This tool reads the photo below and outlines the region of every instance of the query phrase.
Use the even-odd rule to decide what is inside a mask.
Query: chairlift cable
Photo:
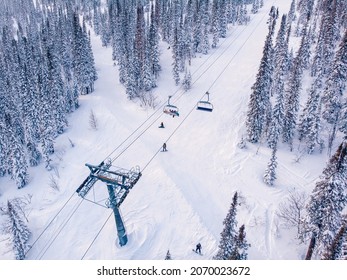
[[[33,247],[41,237],[46,231],[56,218],[62,211],[75,194],[75,191],[55,215],[46,226],[40,234],[31,245],[29,249],[26,251],[24,255],[27,256],[27,255]]]
[[[48,245],[45,249],[45,250],[41,250],[39,254],[41,254],[41,256],[39,258],[41,261],[42,257],[43,257],[54,242],[61,232],[65,227],[70,220],[74,214],[78,209],[84,200],[80,200],[80,201],[77,206],[71,213],[66,221],[63,223],[58,232],[53,239],[51,239],[50,243]],[[41,252],[43,251],[43,253]]]
[[[96,235],[87,249],[81,258],[82,261],[94,243],[97,238],[100,234],[103,229],[106,225],[111,216],[112,216],[113,212],[111,212]]]

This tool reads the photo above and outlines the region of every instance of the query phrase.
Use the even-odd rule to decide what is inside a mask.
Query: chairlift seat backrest
[[[197,109],[199,110],[212,112],[213,110],[213,106],[210,102],[206,101],[199,101],[197,104]]]

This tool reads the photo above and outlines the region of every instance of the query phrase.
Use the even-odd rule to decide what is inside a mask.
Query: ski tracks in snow
[[[268,207],[265,212],[265,245],[268,258],[269,259],[273,259],[273,255],[274,241],[273,239],[274,235],[274,217],[275,213],[274,208],[272,202]]]

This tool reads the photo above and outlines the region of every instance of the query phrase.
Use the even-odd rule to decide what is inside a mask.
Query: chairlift
[[[206,92],[207,97],[207,101],[199,101],[197,104],[197,108],[195,109],[199,110],[211,112],[213,111],[213,107],[212,103],[209,102],[209,92]]]
[[[172,117],[179,116],[179,111],[177,107],[175,106],[170,104],[170,102],[171,96],[169,96],[168,100],[168,104],[164,106],[163,111],[165,113],[174,116]]]

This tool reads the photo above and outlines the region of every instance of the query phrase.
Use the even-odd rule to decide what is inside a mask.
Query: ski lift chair
[[[178,106],[171,105],[170,102],[171,96],[169,96],[168,100],[168,104],[164,106],[163,111],[165,113],[174,116],[172,117],[179,116],[179,111],[177,107]]]
[[[207,101],[199,101],[197,104],[197,110],[212,112],[213,110],[213,104],[209,102],[209,94],[210,93],[206,92],[207,97]]]

